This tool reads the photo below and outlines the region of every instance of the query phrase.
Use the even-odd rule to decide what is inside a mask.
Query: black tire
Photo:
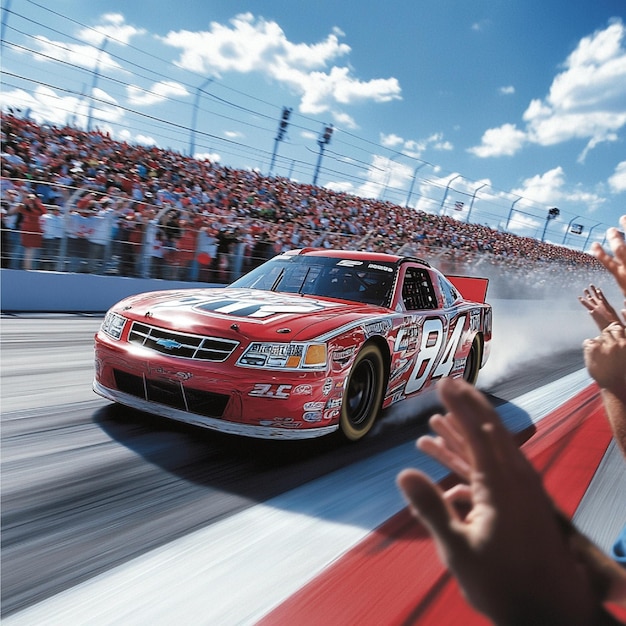
[[[480,338],[477,334],[473,341],[470,351],[466,360],[463,378],[472,385],[475,385],[478,377],[482,359],[482,343]]]
[[[345,387],[342,404],[340,420],[340,431],[343,437],[350,441],[357,441],[366,435],[371,429],[380,411],[384,390],[384,367],[383,360],[380,350],[373,344],[367,344],[358,354],[352,367]]]

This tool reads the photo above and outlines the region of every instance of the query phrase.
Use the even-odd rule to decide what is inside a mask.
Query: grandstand
[[[2,268],[33,269],[227,283],[264,260],[287,249],[308,246],[402,252],[427,258],[448,274],[481,274],[491,277],[499,297],[542,296],[563,288],[570,292],[593,282],[603,284],[605,272],[593,257],[584,252],[501,231],[377,199],[364,198],[290,180],[232,168],[206,160],[199,160],[161,148],[127,144],[98,131],[42,125],[9,112],[2,116]],[[42,207],[41,243],[34,253],[33,264],[25,267],[26,254],[21,216],[24,198],[35,193]]]

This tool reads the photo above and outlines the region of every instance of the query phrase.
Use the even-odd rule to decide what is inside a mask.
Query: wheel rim
[[[362,425],[367,419],[371,412],[376,392],[376,386],[377,374],[375,366],[370,359],[365,359],[360,362],[350,378],[349,386],[346,400],[348,407],[348,419],[353,426],[358,427]]]

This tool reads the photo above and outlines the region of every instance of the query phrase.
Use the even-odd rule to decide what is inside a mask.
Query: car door
[[[413,365],[405,387],[405,393],[409,395],[419,392],[429,387],[439,378],[450,375],[455,365],[455,357],[462,338],[466,320],[464,315],[451,303],[446,302],[437,280],[438,274],[427,267],[415,264],[407,266],[402,277],[402,288],[401,293],[402,305],[419,329],[417,344]]]

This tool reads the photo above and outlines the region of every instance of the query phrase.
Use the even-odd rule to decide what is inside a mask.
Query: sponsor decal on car
[[[327,401],[326,406],[327,409],[338,408],[341,406],[342,402],[342,397],[337,397],[339,398],[332,398]]]
[[[262,420],[258,423],[262,426],[271,427],[276,427],[288,429],[296,429],[301,427],[301,424],[293,419],[292,417],[276,417],[266,420]]]
[[[471,310],[470,313],[470,321],[469,323],[470,331],[474,332],[480,330],[481,314],[481,310]]]
[[[409,325],[404,326],[399,329],[394,346],[394,352],[405,352],[409,350],[415,350],[419,336],[420,330],[419,324],[412,323]]]
[[[346,365],[351,358],[354,354],[356,350],[356,346],[351,346],[349,347],[336,349],[332,354],[332,361],[342,366]]]
[[[292,391],[292,395],[312,395],[312,385],[308,384],[300,384],[295,387]]]
[[[323,401],[319,401],[317,402],[308,402],[303,405],[303,410],[306,411],[319,411],[323,409],[325,405]]]
[[[336,419],[339,415],[341,410],[337,409],[331,409],[329,410],[324,411],[323,418],[325,420],[331,420]]]
[[[404,391],[405,390],[401,389],[400,390],[393,392],[390,396],[390,404],[393,404],[400,401],[405,397]]]
[[[369,323],[363,325],[363,331],[367,338],[375,334],[385,334],[389,332],[392,328],[392,324],[391,320],[387,319],[383,319]]]
[[[333,379],[331,378],[327,378],[324,382],[324,384],[322,388],[322,392],[324,396],[328,396],[330,393],[333,387]]]
[[[347,267],[357,267],[363,265],[362,261],[355,260],[345,259],[338,262],[336,266]]]
[[[244,289],[227,291],[211,296],[203,295],[183,296],[162,302],[155,303],[151,308],[152,312],[163,309],[177,309],[185,307],[191,307],[198,312],[214,313],[245,318],[264,318],[282,314],[293,314],[304,315],[323,310],[328,307],[337,305],[313,299],[302,300],[283,296],[273,293],[253,292]]]
[[[287,384],[257,383],[248,394],[249,396],[267,398],[288,399],[290,396],[290,392],[293,385]]]
[[[310,423],[319,422],[322,420],[322,412],[320,411],[315,411],[313,412],[307,412],[303,414],[303,420]]]

